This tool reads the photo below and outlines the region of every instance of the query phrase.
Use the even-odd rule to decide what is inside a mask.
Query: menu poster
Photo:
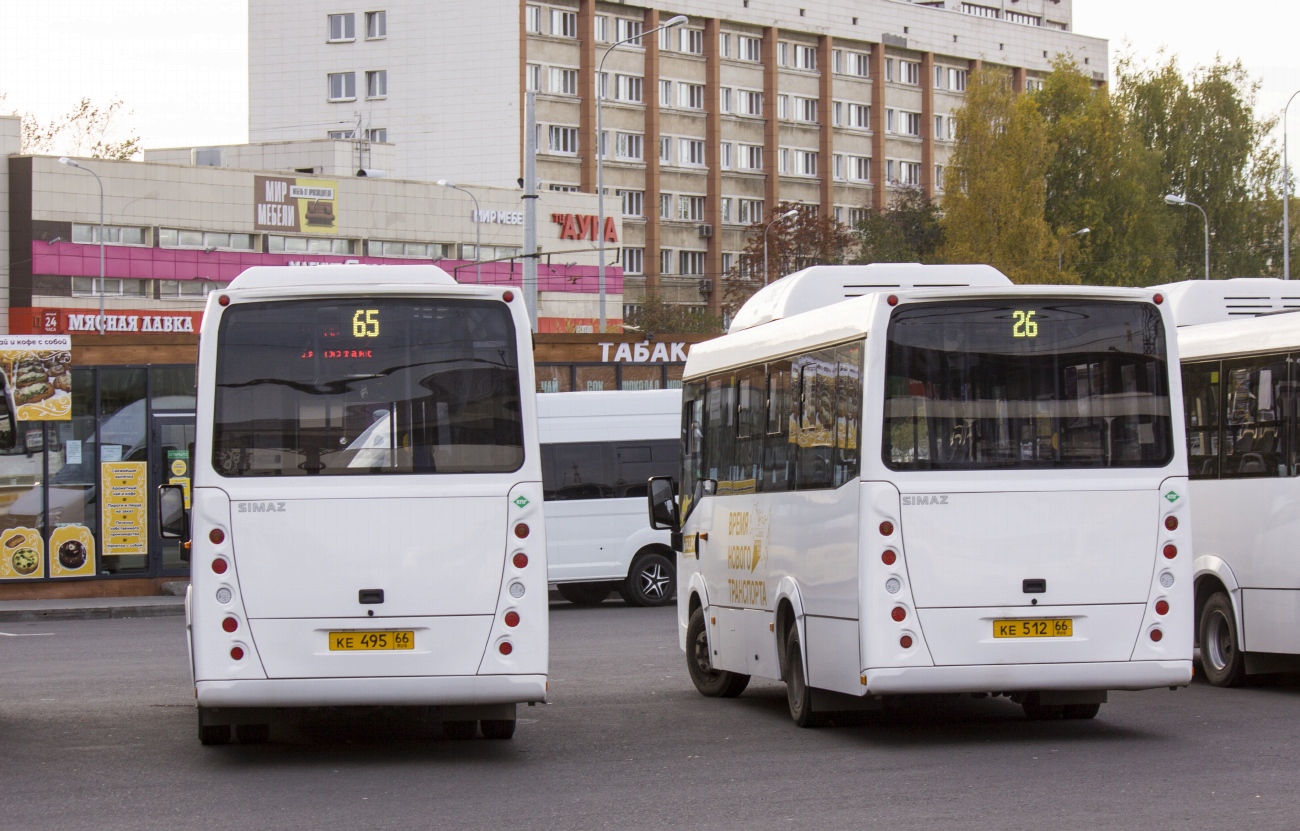
[[[0,335],[0,371],[3,375],[4,405],[17,421],[66,421],[71,419],[71,344],[69,335]]]
[[[93,576],[95,572],[94,546],[94,538],[89,528],[83,525],[69,524],[56,527],[50,536],[49,553],[49,577],[54,578]]]
[[[103,556],[143,555],[147,553],[147,464],[143,462],[103,462],[101,466],[101,492],[102,496],[101,525],[103,532]]]
[[[27,527],[15,527],[0,532],[0,579],[33,579],[43,577],[41,565],[44,559],[44,548],[42,536],[39,530]]]

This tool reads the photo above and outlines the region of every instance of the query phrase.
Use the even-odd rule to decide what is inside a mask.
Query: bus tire
[[[1026,701],[1022,705],[1026,719],[1032,721],[1045,721],[1058,719],[1064,717],[1064,705],[1045,705],[1034,702]]]
[[[513,737],[516,726],[516,719],[485,719],[480,721],[480,728],[484,738],[492,740],[508,740]]]
[[[798,727],[803,728],[819,726],[825,722],[813,712],[810,691],[807,685],[802,660],[802,654],[797,629],[791,628],[786,641],[786,673],[787,701],[791,718]]]
[[[1089,703],[1087,704],[1077,704],[1063,705],[1062,710],[1063,718],[1071,720],[1090,720],[1096,717],[1099,712],[1101,703]]]
[[[603,602],[610,595],[610,586],[605,583],[562,583],[557,586],[557,590],[564,599],[576,605],[585,606],[595,606]]]
[[[687,638],[687,657],[688,673],[697,690],[706,697],[720,697],[727,698],[739,696],[749,683],[750,676],[723,670],[715,670],[712,666],[703,612],[702,608],[696,608],[692,613],[688,623]]]
[[[232,731],[230,725],[205,725],[202,721],[202,711],[200,710],[198,730],[198,737],[201,744],[207,746],[227,744],[230,740]]]
[[[1216,591],[1207,598],[1201,609],[1199,634],[1201,666],[1209,683],[1219,687],[1239,687],[1245,680],[1245,662],[1243,654],[1237,645],[1239,641],[1234,612],[1228,594]]]
[[[242,745],[253,745],[267,743],[270,738],[270,724],[241,724],[236,727],[235,732],[236,741]]]
[[[619,586],[619,593],[625,601],[632,605],[644,607],[657,607],[670,604],[675,597],[676,574],[675,565],[668,557],[657,551],[649,551],[635,557],[625,581]]]
[[[474,720],[454,720],[442,722],[443,735],[448,739],[455,740],[469,740],[474,738],[477,732],[478,726],[478,722]]]

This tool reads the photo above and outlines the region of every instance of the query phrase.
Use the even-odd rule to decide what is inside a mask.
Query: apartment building
[[[783,201],[804,203],[849,224],[888,206],[891,191],[910,186],[939,197],[968,75],[983,65],[1005,67],[1018,90],[1033,89],[1058,55],[1069,55],[1098,83],[1107,81],[1107,42],[1072,32],[1071,0],[928,0],[707,0],[632,4],[591,0],[485,0],[472,4],[379,0],[374,6],[351,9],[336,0],[254,0],[250,4],[250,139],[335,138],[393,143],[397,176],[420,179],[452,178],[501,186],[514,181],[522,167],[524,93],[537,93],[538,171],[542,190],[596,193],[600,153],[606,214],[621,217],[625,238],[609,259],[625,269],[625,303],[635,304],[647,291],[677,302],[718,308],[717,279],[739,263],[748,228]],[[680,13],[688,23],[647,34]]]

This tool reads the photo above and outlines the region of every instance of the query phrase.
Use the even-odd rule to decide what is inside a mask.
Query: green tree
[[[1017,283],[1051,283],[1064,281],[1056,269],[1057,243],[1044,217],[1049,144],[1044,119],[1031,98],[1013,93],[1006,73],[986,69],[972,75],[964,106],[955,114],[958,126],[955,147],[947,168],[941,225],[945,239],[939,257],[949,263],[987,263],[1000,269]]]
[[[813,265],[844,263],[855,242],[853,231],[830,216],[819,216],[818,206],[781,201],[765,219],[750,226],[747,232],[746,245],[737,262],[723,277],[723,306],[732,315],[746,300],[766,284],[786,275]],[[794,216],[784,217],[791,209],[798,211]]]
[[[644,301],[637,305],[624,321],[624,330],[632,330],[648,333],[690,333],[719,334],[723,332],[722,319],[696,307],[675,303],[668,303],[656,296],[648,295]]]
[[[866,264],[878,262],[909,262],[934,263],[943,242],[943,233],[938,206],[919,189],[907,188],[893,196],[888,212],[873,213],[855,229],[858,247],[852,262]]]

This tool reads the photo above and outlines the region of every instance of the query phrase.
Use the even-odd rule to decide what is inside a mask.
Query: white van
[[[538,394],[537,403],[547,529],[548,578],[566,600],[581,605],[598,604],[615,589],[630,604],[642,606],[662,606],[672,602],[676,583],[676,566],[668,532],[650,529],[645,504],[647,481],[651,476],[678,475],[681,391],[677,390],[606,391]]]

